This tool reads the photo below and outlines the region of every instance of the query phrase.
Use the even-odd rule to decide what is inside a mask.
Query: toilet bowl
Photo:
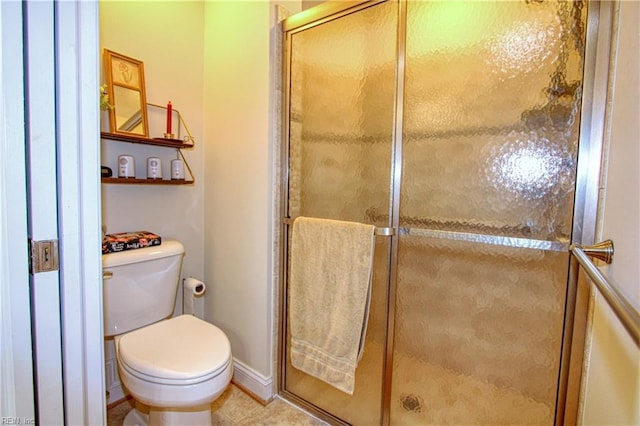
[[[134,399],[149,406],[148,424],[210,424],[211,420],[210,404],[225,390],[232,377],[233,367],[229,340],[223,332],[215,326],[190,315],[184,315],[168,319],[116,337],[116,355],[122,383],[130,392]],[[141,413],[130,413],[140,419]]]
[[[162,240],[162,245],[102,255],[103,275],[104,326],[105,336],[114,338],[119,375],[122,383],[136,401],[136,408],[129,413],[125,419],[124,425],[211,425],[211,403],[227,388],[233,373],[232,354],[228,338],[218,327],[190,315],[182,315],[171,318],[176,298],[184,248],[181,243],[174,240]]]

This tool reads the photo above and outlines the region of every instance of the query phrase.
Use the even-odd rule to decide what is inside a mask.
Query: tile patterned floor
[[[214,426],[251,426],[255,425],[318,426],[326,424],[284,401],[277,398],[266,406],[260,404],[233,384],[212,404],[212,422]],[[133,407],[133,400],[127,400],[108,410],[107,421],[107,426],[120,426],[125,416]]]

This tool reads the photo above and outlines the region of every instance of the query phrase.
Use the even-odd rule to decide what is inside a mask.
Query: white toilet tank
[[[180,271],[185,247],[180,242],[172,240],[162,240],[162,245],[102,255],[103,279],[104,329],[105,336],[115,336],[145,326],[169,317],[173,312],[177,294]]]

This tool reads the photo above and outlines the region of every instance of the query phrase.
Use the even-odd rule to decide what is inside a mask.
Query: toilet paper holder
[[[183,279],[183,313],[195,315],[195,300],[200,297],[204,294],[206,290],[206,286],[203,282],[192,277],[188,277],[190,278]]]
[[[201,296],[206,291],[206,286],[203,282],[192,277],[188,277],[190,278],[183,279],[183,287],[184,291],[188,291],[195,296]]]

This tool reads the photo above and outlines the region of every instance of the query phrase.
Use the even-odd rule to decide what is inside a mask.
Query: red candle
[[[166,132],[167,134],[171,134],[172,132],[172,105],[170,101],[169,102],[167,105],[167,117]]]

